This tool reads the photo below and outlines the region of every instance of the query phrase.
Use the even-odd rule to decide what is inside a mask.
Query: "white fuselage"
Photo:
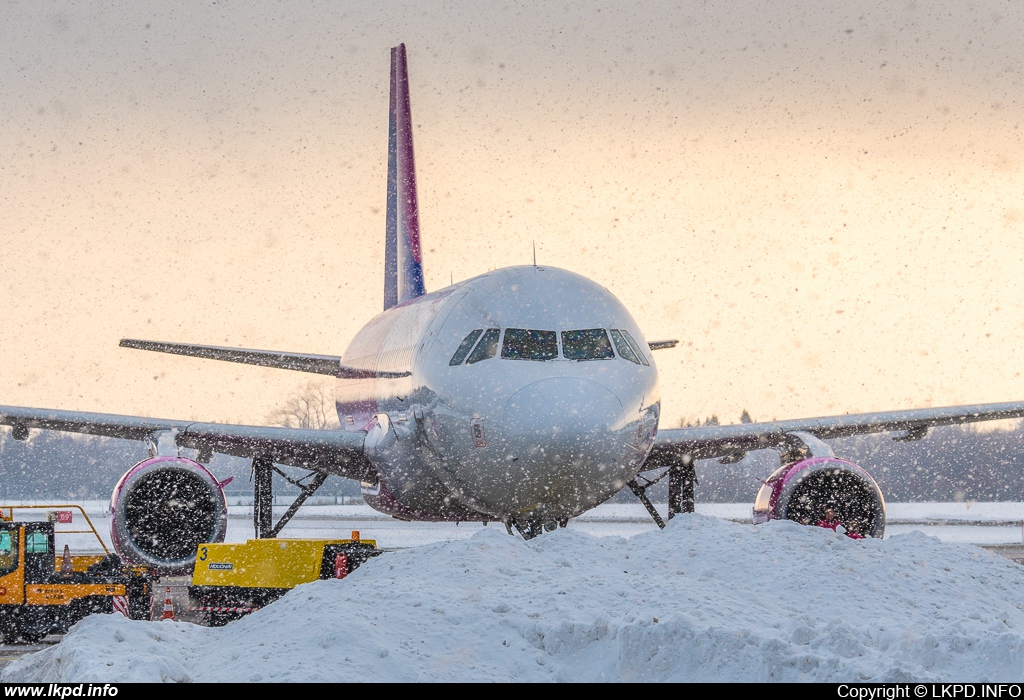
[[[411,373],[400,379],[337,380],[337,407],[343,430],[367,430],[366,454],[378,471],[378,484],[364,484],[364,497],[371,506],[400,518],[550,523],[570,518],[608,499],[636,475],[650,451],[657,429],[660,404],[656,368],[639,328],[623,305],[606,289],[579,275],[556,268],[525,266],[497,270],[418,298],[376,316],[353,339],[342,360],[346,366],[377,371]]]

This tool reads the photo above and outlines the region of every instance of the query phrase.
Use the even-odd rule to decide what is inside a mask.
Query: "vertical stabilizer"
[[[391,49],[390,107],[386,231],[384,310],[425,294],[422,266],[409,94],[405,44]]]

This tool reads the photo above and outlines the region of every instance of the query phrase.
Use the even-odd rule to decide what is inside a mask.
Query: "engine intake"
[[[148,566],[168,575],[187,573],[193,569],[198,544],[205,542],[222,542],[225,538],[227,523],[227,505],[222,486],[204,466],[186,458],[170,456],[158,456],[139,462],[125,473],[114,488],[111,499],[111,538],[116,551],[128,563]]]
[[[876,482],[865,470],[851,462],[833,457],[814,457],[783,465],[766,480],[756,496],[753,517],[755,524],[775,519],[787,519],[806,524],[814,524],[823,518],[826,509],[832,509],[838,519],[848,531],[855,531],[865,536],[881,538],[884,534],[886,517],[884,498]]]

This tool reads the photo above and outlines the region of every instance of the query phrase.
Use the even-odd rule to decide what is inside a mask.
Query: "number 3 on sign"
[[[208,548],[206,547],[202,547],[201,546],[200,551],[199,561],[204,561],[207,559],[208,553]]]

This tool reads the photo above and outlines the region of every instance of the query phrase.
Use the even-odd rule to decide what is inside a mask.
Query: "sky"
[[[973,545],[948,543],[916,532],[885,539],[855,540],[826,529],[780,520],[756,527],[685,513],[665,529],[630,537],[594,537],[571,526],[528,541],[508,536],[501,527],[480,528],[471,538],[386,552],[359,567],[343,580],[322,580],[299,586],[271,605],[225,627],[207,628],[181,621],[132,621],[118,615],[94,614],[74,626],[61,642],[12,662],[0,674],[2,682],[591,682],[595,681],[802,682],[1019,682],[1024,661],[1024,588],[1019,565]]]
[[[407,43],[427,289],[532,259],[587,275],[612,291],[630,309],[649,340],[679,338],[681,347],[656,353],[662,381],[663,424],[714,414],[735,423],[744,407],[758,420],[1024,399],[1024,322],[1021,280],[1024,269],[1024,110],[1019,37],[1024,35],[1024,6],[1006,1],[951,2],[811,1],[632,3],[508,3],[162,2],[147,0],[125,6],[100,2],[8,3],[0,39],[0,404],[259,424],[310,378],[302,374],[119,349],[123,337],[340,355],[355,332],[382,307],[389,48]]]

